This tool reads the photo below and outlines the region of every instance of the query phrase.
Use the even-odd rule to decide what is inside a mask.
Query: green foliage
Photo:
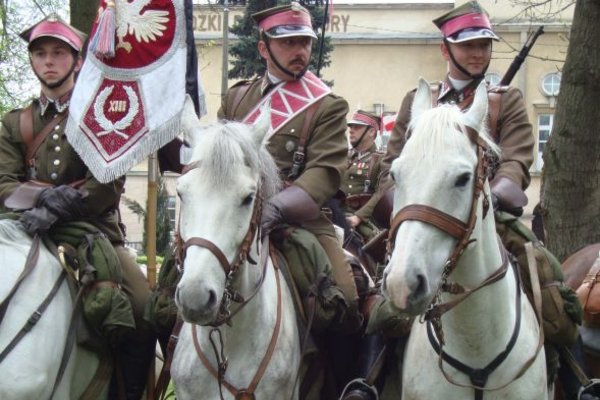
[[[290,0],[248,0],[244,16],[229,30],[240,39],[230,47],[229,53],[232,58],[231,67],[228,74],[229,78],[234,79],[238,78],[245,79],[249,79],[255,76],[261,76],[265,73],[266,65],[258,51],[258,31],[255,23],[251,16],[253,13],[278,5],[289,4]],[[298,1],[305,6],[311,13],[313,17],[314,28],[317,32],[321,31],[324,15],[323,1],[313,0]],[[323,47],[323,51],[322,68],[326,67],[331,64],[330,54],[333,48],[329,37],[326,37]],[[321,36],[319,34],[319,41],[314,41],[310,69],[315,72],[317,71],[318,57]]]
[[[148,259],[147,255],[143,254],[145,255],[141,255],[136,258],[136,262],[139,264],[142,264],[147,265],[148,263]],[[155,258],[156,265],[162,265],[163,262],[165,257],[163,256],[157,255]]]
[[[0,1],[0,66],[0,115],[4,115],[8,111],[14,108],[20,107],[39,94],[39,84],[30,67],[26,43],[18,34],[51,13],[55,12],[67,19],[67,6],[63,0],[20,0],[18,1]]]
[[[169,212],[169,196],[164,179],[159,178],[158,184],[157,201],[156,232],[156,250],[157,254],[163,256],[169,252],[173,228]],[[143,219],[144,229],[142,248],[143,253],[147,253],[147,204],[145,208],[138,201],[123,196],[122,201],[129,209],[133,213],[138,216],[138,220]]]

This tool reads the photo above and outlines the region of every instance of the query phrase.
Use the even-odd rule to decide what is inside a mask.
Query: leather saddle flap
[[[53,186],[50,184],[38,181],[27,181],[16,188],[6,199],[4,203],[5,207],[15,210],[23,210],[35,207],[40,194],[44,190]]]

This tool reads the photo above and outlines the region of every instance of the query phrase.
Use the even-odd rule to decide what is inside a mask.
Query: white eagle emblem
[[[167,28],[166,24],[169,20],[167,11],[161,10],[147,10],[142,13],[142,9],[148,5],[153,0],[134,0],[130,2],[126,0],[116,0],[116,33],[118,41],[116,45],[116,49],[121,48],[125,49],[128,53],[131,52],[132,47],[130,43],[123,39],[128,34],[134,35],[137,42],[149,43],[151,41],[156,41],[163,33]]]

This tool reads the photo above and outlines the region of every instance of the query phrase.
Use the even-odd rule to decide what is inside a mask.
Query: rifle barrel
[[[519,52],[502,78],[499,84],[502,86],[509,85],[516,74],[529,53],[535,42],[540,35],[544,33],[543,29],[544,27],[542,24],[536,31],[526,42]]]

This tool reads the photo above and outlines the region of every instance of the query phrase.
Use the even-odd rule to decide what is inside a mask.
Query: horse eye
[[[459,176],[456,181],[455,184],[456,187],[463,187],[470,181],[471,177],[471,173],[464,173]]]
[[[245,197],[243,201],[242,202],[242,206],[247,206],[251,204],[254,198],[254,193],[252,193]]]

